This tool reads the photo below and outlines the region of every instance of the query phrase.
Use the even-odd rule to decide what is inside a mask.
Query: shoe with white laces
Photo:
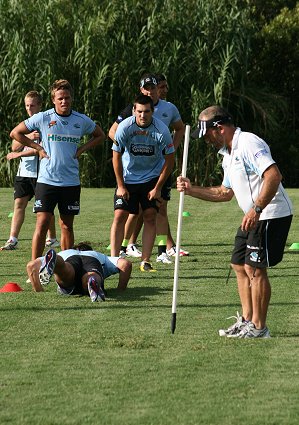
[[[60,242],[55,238],[56,239],[52,239],[48,238],[46,241],[45,246],[51,248],[59,247],[60,246]]]
[[[142,252],[137,248],[136,244],[128,244],[126,252],[127,256],[138,258],[141,258],[142,256]]]
[[[171,264],[172,262],[166,252],[164,252],[158,256],[157,257],[156,262],[160,262],[164,264]]]
[[[105,295],[103,291],[97,282],[95,278],[91,276],[88,280],[88,291],[92,302],[98,302],[105,301]]]
[[[219,336],[234,337],[236,337],[244,328],[247,324],[248,322],[244,320],[242,316],[241,317],[237,311],[237,316],[232,316],[227,318],[227,320],[232,318],[236,319],[236,322],[227,329],[220,329],[219,332]]]
[[[44,255],[41,266],[39,272],[39,279],[41,284],[45,286],[49,284],[50,280],[53,275],[57,257],[55,250],[51,249]]]
[[[155,272],[158,271],[153,268],[151,263],[146,261],[142,261],[140,264],[140,271],[145,272]]]
[[[175,256],[176,254],[176,246],[174,245],[173,247],[166,251],[167,255],[170,256]],[[180,249],[180,256],[189,256],[189,252],[181,248]]]
[[[255,325],[251,322],[249,320],[246,325],[239,333],[235,335],[235,338],[271,338],[269,330],[266,326],[262,329],[256,329]]]
[[[18,240],[14,241],[11,239],[9,239],[5,244],[5,245],[0,248],[1,252],[3,250],[14,250],[16,249],[18,244]]]

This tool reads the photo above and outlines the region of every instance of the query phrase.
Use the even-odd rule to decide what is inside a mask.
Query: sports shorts
[[[49,185],[42,183],[37,183],[35,193],[35,201],[33,209],[33,212],[37,213],[40,212],[49,212],[54,213],[54,210],[57,204],[58,205],[59,213],[65,215],[78,215],[80,211],[80,196],[81,186],[57,186]]]
[[[282,260],[285,246],[292,219],[292,215],[280,218],[264,220],[259,221],[255,229],[249,232],[243,231],[239,228],[235,237],[235,244],[231,259],[231,263],[241,265],[246,264],[256,268],[265,268],[274,266]]]
[[[168,201],[171,199],[171,195],[172,181],[172,174],[170,174],[167,179],[162,188],[161,193],[161,197],[164,199],[162,200]]]
[[[159,208],[157,205],[160,202],[156,200],[148,200],[148,194],[155,186],[159,178],[157,177],[145,183],[133,184],[127,184],[125,185],[130,195],[129,200],[125,200],[121,197],[116,195],[116,190],[114,196],[114,210],[121,209],[127,211],[131,214],[139,214],[139,203],[143,211],[149,208],[155,208],[158,212]]]
[[[37,178],[25,177],[17,176],[15,177],[14,186],[14,200],[18,198],[23,198],[21,197],[29,196],[29,201],[34,195],[36,186]]]
[[[82,282],[82,278],[86,273],[91,272],[97,273],[101,278],[102,282],[101,287],[104,291],[104,284],[103,269],[101,264],[99,260],[94,257],[88,256],[81,256],[80,254],[71,256],[64,261],[67,262],[73,266],[75,273],[74,282],[74,286],[66,288],[62,287],[57,283],[58,287],[58,293],[65,295],[85,295],[86,291],[83,289]]]

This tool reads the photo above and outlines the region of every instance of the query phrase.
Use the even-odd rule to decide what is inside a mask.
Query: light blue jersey
[[[39,156],[35,155],[34,156],[22,157],[20,159],[18,170],[16,175],[19,177],[33,178],[37,178],[38,164],[38,157]],[[25,151],[30,149],[31,150],[32,148],[26,146],[25,145],[24,150]]]
[[[144,128],[137,125],[135,116],[131,116],[120,123],[115,134],[115,141],[112,146],[112,149],[117,152],[123,152],[122,156],[123,174],[125,183],[130,184],[145,183],[159,176],[165,161],[164,156],[174,152],[174,148],[170,132],[168,128],[163,122],[158,119],[153,117],[152,122],[148,127]]]
[[[161,120],[168,127],[181,120],[180,114],[176,106],[170,102],[160,99],[156,105],[154,105],[154,111],[153,116]],[[115,123],[119,124],[125,119],[133,115],[133,103],[130,103],[118,116]]]
[[[58,253],[56,254],[58,255],[64,259],[64,261],[68,259],[70,257],[76,255],[87,256],[95,258],[101,263],[103,270],[104,275],[104,279],[114,274],[115,274],[119,273],[119,269],[117,267],[117,262],[119,258],[120,257],[109,257],[99,252],[93,250],[91,251],[82,251],[74,249],[68,249],[70,250],[65,250]]]
[[[170,102],[160,99],[156,105],[154,107],[154,117],[159,119],[162,121],[169,127],[176,122],[180,121],[181,117],[179,112],[176,106]]]
[[[54,107],[52,109],[38,113],[27,119],[24,122],[29,131],[37,130],[40,134],[43,147],[50,158],[42,158],[37,182],[55,186],[76,186],[80,184],[79,173],[79,163],[75,156],[81,140],[82,136],[93,133],[96,126],[95,122],[85,115],[74,111],[68,116],[63,116],[56,114]]]

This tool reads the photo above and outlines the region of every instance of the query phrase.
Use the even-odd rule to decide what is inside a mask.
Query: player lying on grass
[[[125,259],[117,257],[108,257],[100,252],[94,251],[88,243],[82,242],[72,249],[62,251],[57,253],[51,248],[44,256],[31,261],[27,265],[27,272],[33,287],[34,291],[39,292],[44,291],[43,287],[49,284],[50,280],[53,275],[57,284],[57,292],[61,295],[85,295],[89,294],[92,302],[101,301],[105,300],[104,280],[111,275],[119,273],[118,289],[122,291],[126,289],[132,270],[132,263]]]

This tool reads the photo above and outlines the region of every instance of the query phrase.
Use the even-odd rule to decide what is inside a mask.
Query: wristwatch
[[[254,204],[253,207],[254,211],[259,214],[261,214],[263,210],[260,206]]]

